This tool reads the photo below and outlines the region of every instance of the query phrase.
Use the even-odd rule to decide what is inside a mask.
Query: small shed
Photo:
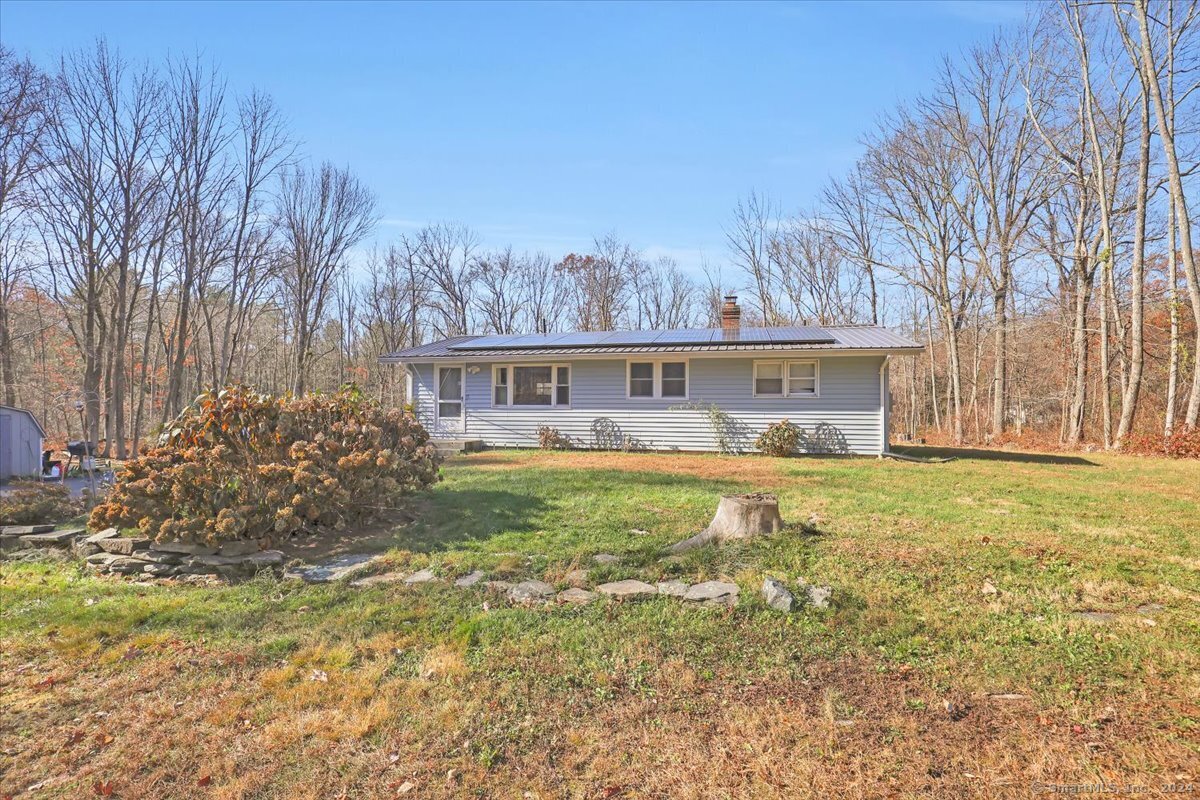
[[[7,481],[15,477],[35,477],[41,474],[42,467],[42,454],[45,431],[34,415],[28,410],[0,404],[0,481]]]

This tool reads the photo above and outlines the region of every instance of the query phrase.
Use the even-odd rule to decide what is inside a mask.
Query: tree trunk
[[[1116,444],[1119,448],[1126,437],[1132,432],[1135,421],[1140,393],[1144,363],[1144,302],[1145,241],[1150,152],[1150,127],[1148,98],[1144,90],[1142,96],[1142,121],[1140,141],[1132,267],[1130,282],[1130,372],[1124,387]]]
[[[1164,434],[1169,437],[1174,431],[1178,388],[1180,353],[1180,330],[1178,284],[1178,270],[1176,256],[1176,238],[1174,206],[1168,202],[1168,263],[1169,289],[1168,296],[1170,325],[1168,379],[1165,404]]]
[[[1008,391],[1007,360],[1007,344],[1008,322],[1007,312],[1008,292],[1008,272],[1010,268],[1002,261],[1007,261],[1007,256],[1002,254],[1001,272],[1002,278],[995,291],[993,298],[994,313],[996,322],[994,367],[993,372],[993,386],[991,431],[993,436],[998,437],[1004,433],[1006,426],[1006,407]]]
[[[1082,441],[1084,432],[1084,419],[1087,396],[1087,386],[1089,347],[1087,331],[1087,309],[1090,298],[1090,287],[1081,274],[1077,274],[1075,290],[1072,351],[1075,369],[1073,381],[1073,393],[1070,405],[1068,424],[1067,445],[1076,446]]]
[[[767,494],[740,495],[722,496],[715,515],[707,528],[699,534],[669,547],[669,553],[678,554],[706,544],[753,538],[760,535],[778,532],[783,525],[776,496]]]
[[[1200,416],[1200,283],[1191,236],[1191,218],[1189,214],[1187,196],[1182,183],[1182,173],[1177,154],[1173,117],[1169,120],[1159,80],[1158,68],[1152,52],[1146,0],[1139,0],[1134,4],[1140,33],[1140,49],[1143,67],[1154,108],[1160,140],[1165,157],[1171,198],[1178,222],[1181,256],[1194,315],[1196,319],[1196,346],[1193,355],[1193,377],[1192,390],[1185,416],[1185,424],[1189,430],[1194,429]]]
[[[3,391],[2,397],[4,404],[11,406],[17,405],[16,381],[16,375],[13,368],[12,341],[9,326],[7,304],[0,301],[0,385]]]

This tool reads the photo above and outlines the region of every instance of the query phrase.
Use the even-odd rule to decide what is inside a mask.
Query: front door
[[[435,430],[441,434],[461,435],[464,431],[464,391],[463,366],[437,366],[436,371]]]

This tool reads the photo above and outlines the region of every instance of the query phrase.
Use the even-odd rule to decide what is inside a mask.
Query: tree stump
[[[705,530],[695,536],[677,543],[669,548],[669,553],[676,554],[710,543],[721,543],[731,540],[746,539],[764,534],[775,533],[784,525],[778,507],[778,500],[774,495],[761,493],[740,495],[722,496],[713,519]]]

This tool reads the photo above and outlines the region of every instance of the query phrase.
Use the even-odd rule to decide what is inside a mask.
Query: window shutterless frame
[[[492,365],[491,407],[496,408],[520,408],[533,409],[570,408],[573,389],[573,371],[570,363],[505,363]],[[550,369],[550,375],[548,384],[550,403],[516,403],[516,369]]]
[[[626,398],[630,400],[658,400],[687,401],[690,396],[690,360],[682,358],[634,359],[627,359],[625,382]],[[664,365],[668,365],[666,383],[673,387],[682,379],[683,385],[683,394],[663,394]],[[633,394],[634,381],[644,388],[647,381],[652,381],[652,394]],[[676,365],[682,365],[683,373],[682,378],[677,377],[677,369]],[[648,376],[643,368],[647,366],[651,368]]]
[[[795,359],[791,360],[762,360],[753,362],[751,386],[753,398],[814,398],[820,396],[820,361],[815,359]],[[759,381],[779,381],[780,392],[759,392]],[[805,391],[804,387],[810,383],[813,391]]]

